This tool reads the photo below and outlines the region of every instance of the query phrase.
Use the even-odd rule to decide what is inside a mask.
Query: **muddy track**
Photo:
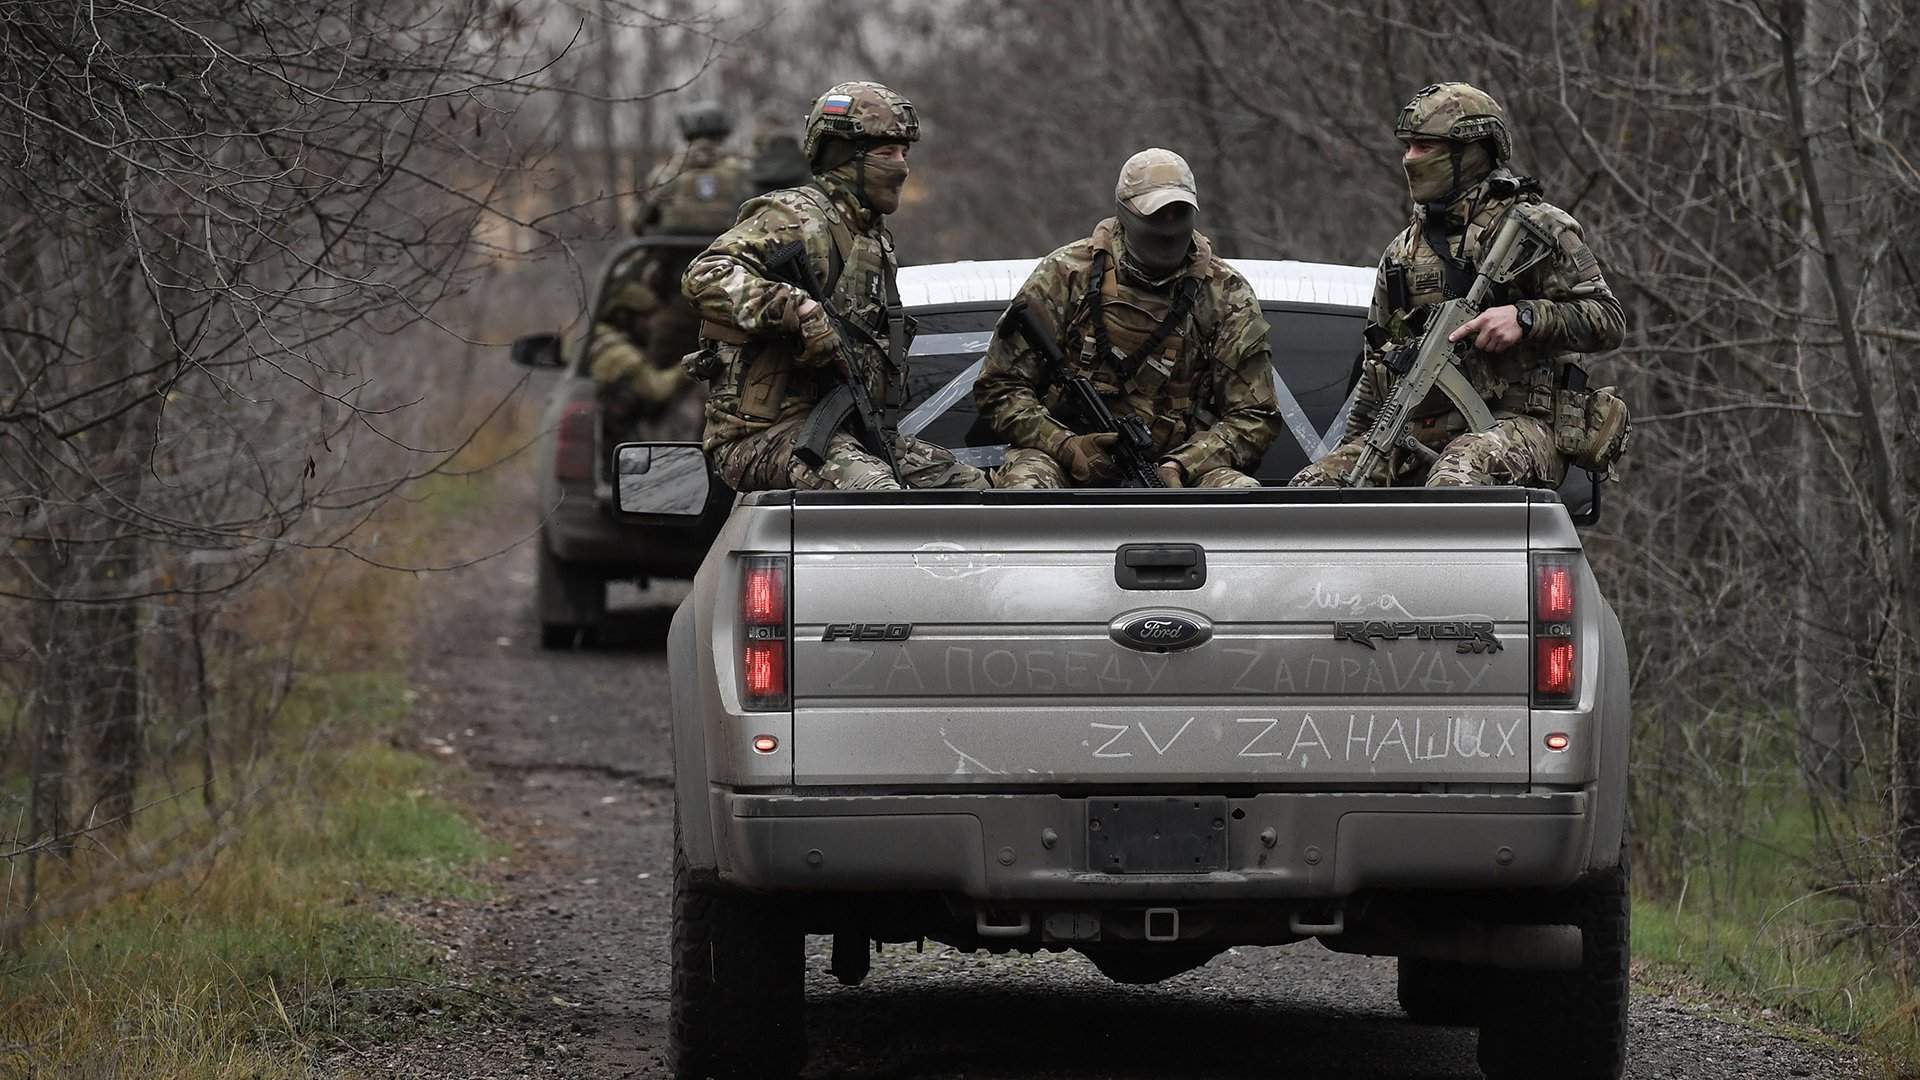
[[[535,1076],[665,1078],[671,822],[667,664],[662,649],[673,597],[629,593],[606,641],[588,650],[541,651],[531,612],[533,552],[525,546],[444,581],[417,662],[420,736],[444,739],[477,776],[470,791],[475,812],[513,851],[494,873],[495,900],[437,906],[422,925],[447,951],[451,974],[497,988],[524,1005],[340,1060],[342,1068],[371,1075],[496,1078]],[[813,939],[809,971],[809,1076],[872,1080],[1314,1077],[1477,1078],[1472,1030],[1413,1025],[1394,1003],[1394,962],[1332,954],[1314,944],[1237,950],[1200,969],[1151,988],[1115,986],[1074,953],[1006,958],[889,945],[861,988],[842,988],[828,974],[824,939]],[[1709,1016],[1720,1011],[1647,992],[1633,999],[1631,1076],[1759,1080],[1860,1075],[1849,1055]],[[525,522],[500,522],[506,536]]]

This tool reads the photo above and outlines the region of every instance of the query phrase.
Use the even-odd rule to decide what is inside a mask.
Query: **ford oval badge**
[[[1205,643],[1212,636],[1212,625],[1205,617],[1193,612],[1165,609],[1148,609],[1121,614],[1110,623],[1109,632],[1113,640],[1126,647],[1140,651],[1164,653],[1189,649]]]

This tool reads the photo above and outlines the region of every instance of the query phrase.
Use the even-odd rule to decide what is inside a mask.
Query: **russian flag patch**
[[[822,100],[822,115],[845,115],[850,111],[852,103],[851,97],[847,95],[829,95]]]

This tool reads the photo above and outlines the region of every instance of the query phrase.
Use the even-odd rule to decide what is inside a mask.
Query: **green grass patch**
[[[1815,855],[1822,841],[1800,793],[1791,789],[1769,795],[1751,793],[1750,827],[1716,846],[1710,859],[1695,864],[1683,890],[1664,896],[1637,895],[1634,911],[1634,953],[1654,982],[1670,976],[1758,1009],[1771,1009],[1780,1019],[1860,1043],[1890,1076],[1914,1076],[1920,1065],[1920,997],[1903,981],[1877,936],[1860,930],[1868,916],[1851,897],[1821,887],[1812,868],[1823,864]]]
[[[446,988],[431,947],[393,914],[405,903],[479,895],[475,867],[499,851],[439,790],[450,773],[445,765],[365,738],[376,727],[404,719],[404,682],[392,673],[314,680],[288,708],[305,722],[359,733],[286,763],[271,799],[259,804],[234,841],[208,865],[69,921],[33,930],[18,953],[0,955],[0,1074],[140,1075],[146,1080],[168,1077],[286,1077],[307,1075],[319,1051],[410,1028],[424,1017],[457,1015],[482,999]],[[203,810],[192,796],[158,804],[140,817],[133,840],[174,833]]]

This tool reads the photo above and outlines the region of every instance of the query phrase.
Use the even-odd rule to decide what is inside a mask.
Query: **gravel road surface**
[[[493,872],[495,898],[416,913],[424,930],[446,948],[450,972],[518,1002],[400,1045],[367,1048],[340,1063],[347,1072],[416,1077],[666,1077],[671,810],[667,664],[661,647],[676,594],[627,594],[610,639],[588,650],[542,652],[531,612],[533,550],[526,546],[444,580],[417,666],[419,737],[445,740],[475,775],[471,801],[489,828],[512,844],[512,855]],[[1242,949],[1156,987],[1113,985],[1074,953],[1003,957],[888,945],[861,988],[842,988],[827,974],[826,939],[813,939],[809,979],[809,1076],[873,1080],[1315,1077],[1451,1080],[1477,1077],[1472,1030],[1413,1025],[1396,1008],[1393,961],[1337,955],[1315,945]],[[1851,1056],[1791,1033],[1728,1021],[1728,1008],[1647,991],[1634,999],[1630,1077],[1730,1080],[1861,1075]]]

